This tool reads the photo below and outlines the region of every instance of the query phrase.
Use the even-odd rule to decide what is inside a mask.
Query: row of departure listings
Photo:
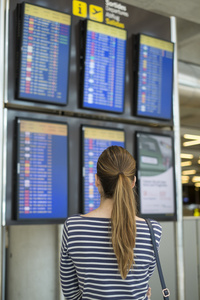
[[[17,99],[66,106],[69,91],[70,53],[71,29],[71,15],[27,3],[17,5],[18,34],[17,45],[18,50],[17,83]],[[127,35],[126,30],[89,20],[80,21],[80,47],[79,51],[80,55],[80,100],[82,108],[117,113],[124,113],[125,76]],[[135,102],[135,116],[154,118],[162,120],[172,120],[173,66],[174,54],[174,46],[172,42],[163,40],[143,34],[133,35],[133,70]]]
[[[61,222],[68,217],[68,209],[70,202],[75,200],[69,198],[69,174],[71,174],[69,167],[69,159],[70,155],[68,147],[69,141],[69,127],[67,123],[39,120],[27,118],[16,118],[16,150],[15,168],[16,187],[14,195],[15,209],[15,220],[23,223],[52,222]],[[173,138],[169,135],[141,132],[137,132],[135,137],[137,170],[137,183],[138,207],[140,215],[146,217],[146,216],[153,217],[159,220],[172,220],[176,219],[174,173]],[[121,129],[86,125],[81,125],[81,148],[80,146],[81,157],[80,172],[82,180],[80,190],[82,191],[80,196],[82,209],[80,212],[87,213],[98,207],[100,202],[100,197],[97,189],[95,185],[96,166],[99,155],[108,147],[114,145],[120,146],[126,148],[125,130]],[[79,178],[79,173],[75,179],[78,186]]]

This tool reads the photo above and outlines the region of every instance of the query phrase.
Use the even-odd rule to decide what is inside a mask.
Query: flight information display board
[[[138,65],[136,79],[137,85],[136,89],[137,95],[137,102],[136,115],[139,116],[154,118],[166,120],[171,120],[172,116],[172,105],[173,83],[173,67],[174,47],[174,43],[162,40],[152,37],[141,34],[137,38],[137,53]]]
[[[67,105],[68,81],[69,58],[70,48],[71,17],[70,15],[27,3],[18,5],[18,21],[21,26],[17,25],[21,28],[19,34],[18,46],[20,46],[20,53],[19,76],[17,89],[19,94],[16,96],[20,99],[36,101],[62,105]]]
[[[150,217],[161,220],[170,220],[175,219],[176,215],[175,194],[174,169],[173,146],[173,141],[171,136],[153,134],[136,132],[137,158],[137,166],[138,170],[137,173],[139,192],[139,211],[141,216],[145,217]]]
[[[82,94],[82,107],[85,108],[101,110],[118,113],[122,113],[124,109],[125,70],[126,56],[126,46],[127,34],[126,30],[121,29],[89,20],[82,23],[85,30],[85,38],[82,44],[82,48],[84,58],[81,65],[83,70],[81,83],[83,81]]]
[[[62,219],[66,219],[68,212],[68,134],[68,127],[66,123],[58,123],[17,118],[17,123],[17,220]]]
[[[123,130],[101,128],[95,127],[82,126],[82,167],[83,201],[83,212],[87,213],[95,209],[99,206],[100,202],[100,195],[96,186],[95,185],[95,175],[97,171],[96,167],[98,159],[100,155],[104,150],[110,146],[118,145],[117,146],[125,147],[125,134]]]

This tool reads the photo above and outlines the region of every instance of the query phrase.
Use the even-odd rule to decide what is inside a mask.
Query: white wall
[[[57,229],[58,225],[26,225],[22,226],[8,226],[8,239],[7,262],[7,280],[6,284],[7,300],[58,300],[59,290],[59,277],[58,268],[59,258]]]
[[[200,298],[200,264],[199,266],[200,259],[200,220],[198,217],[197,219],[193,218],[184,218],[183,225],[183,230],[184,236],[183,234],[184,254],[185,277],[185,300],[199,300]]]

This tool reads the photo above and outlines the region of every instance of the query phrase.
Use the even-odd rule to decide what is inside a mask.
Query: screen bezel
[[[85,211],[85,200],[84,196],[85,188],[85,176],[83,176],[84,172],[84,158],[85,154],[84,149],[84,139],[85,141],[84,134],[84,128],[90,128],[107,130],[111,131],[110,130],[123,132],[124,136],[124,147],[126,150],[126,134],[124,129],[115,128],[111,127],[95,126],[85,124],[82,124],[81,127],[81,145],[80,149],[81,153],[81,173],[80,171],[81,177],[81,188],[80,199],[82,199],[81,204],[81,211],[83,214],[87,213]]]
[[[126,65],[127,49],[127,45],[128,33],[126,29],[113,26],[104,23],[100,23],[96,21],[88,19],[87,19],[80,21],[80,97],[79,104],[80,108],[95,111],[117,114],[123,114],[125,109],[125,101],[126,75]],[[117,29],[124,30],[126,33],[126,44],[124,62],[125,62],[124,69],[124,80],[123,85],[124,83],[123,102],[122,111],[120,112],[112,110],[102,109],[101,108],[85,107],[83,103],[84,101],[84,86],[85,72],[86,58],[87,38],[87,33],[88,21],[91,22]]]
[[[50,120],[44,120],[32,118],[20,117],[16,117],[15,119],[16,141],[15,145],[16,145],[15,166],[15,181],[16,181],[14,201],[15,204],[13,208],[14,208],[14,218],[17,222],[27,224],[61,224],[65,221],[68,216],[69,210],[69,126],[67,122],[54,121]],[[66,217],[62,218],[20,218],[19,213],[19,182],[18,167],[18,163],[20,159],[20,127],[18,122],[19,120],[48,123],[66,125],[67,129],[67,135],[66,139],[67,153],[66,152],[67,160],[66,159],[67,165],[66,164],[67,179],[66,186],[67,192],[66,190],[67,200],[66,198],[67,206]]]
[[[20,37],[18,37],[17,44],[17,48],[19,52],[19,59],[18,57],[19,62],[17,66],[16,77],[16,96],[17,100],[21,100],[30,102],[34,102],[44,104],[49,104],[61,106],[65,106],[68,104],[69,92],[69,78],[70,72],[69,74],[70,68],[70,60],[71,44],[71,40],[72,16],[70,13],[66,13],[61,11],[49,8],[39,5],[33,4],[28,2],[24,2],[20,4],[17,4],[17,9],[20,14],[21,20],[18,19],[17,22],[20,22]],[[68,15],[71,19],[70,26],[69,46],[68,57],[67,82],[66,81],[67,87],[65,103],[60,103],[57,101],[52,101],[48,100],[48,101],[32,98],[20,97],[20,92],[21,72],[22,53],[23,37],[24,20],[25,12],[25,6],[26,4],[42,8],[61,13]]]
[[[160,221],[176,221],[177,219],[177,214],[176,195],[175,175],[174,158],[174,150],[173,152],[174,146],[174,140],[172,136],[167,134],[160,133],[148,132],[136,131],[135,136],[135,146],[137,165],[137,184],[138,196],[138,202],[137,204],[138,210],[140,217],[145,218],[149,218],[154,219]],[[166,137],[170,138],[170,139],[172,143],[172,157],[173,177],[173,181],[172,179],[173,185],[173,189],[174,187],[173,194],[174,212],[169,214],[163,213],[155,214],[157,213],[149,214],[142,214],[141,211],[141,189],[139,171],[140,173],[140,161],[139,156],[140,158],[139,143],[139,134],[141,134],[151,136]]]
[[[133,35],[133,45],[134,51],[133,49],[134,63],[133,69],[134,75],[134,98],[135,102],[134,109],[134,115],[140,118],[151,119],[153,119],[165,121],[172,121],[173,117],[173,103],[174,77],[174,71],[173,73],[174,67],[174,48],[175,46],[173,42],[153,36],[146,34],[140,33],[136,35]],[[146,36],[151,38],[156,39],[159,41],[164,41],[169,43],[173,45],[173,55],[172,61],[173,59],[172,66],[172,78],[171,76],[172,86],[171,97],[170,101],[171,105],[171,109],[170,113],[171,117],[169,118],[165,118],[157,116],[146,115],[142,115],[138,113],[138,106],[139,98],[138,100],[139,93],[138,95],[139,83],[139,75],[140,55],[140,49],[141,45],[140,40],[141,40],[141,36]]]

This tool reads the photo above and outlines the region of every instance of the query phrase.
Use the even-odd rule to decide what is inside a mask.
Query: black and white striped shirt
[[[137,234],[136,237],[136,243],[134,251],[134,257],[135,263],[133,267],[129,272],[126,279],[122,279],[118,269],[117,260],[113,250],[110,238],[110,219],[104,218],[99,218],[87,217],[79,215],[75,215],[67,219],[64,226],[61,251],[60,266],[60,275],[62,290],[66,299],[83,300],[97,300],[104,299],[127,300],[131,299],[140,300],[147,300],[148,281],[154,270],[156,264],[149,229],[145,221],[136,221]],[[162,228],[158,222],[151,220],[153,227],[158,248],[159,246]]]

